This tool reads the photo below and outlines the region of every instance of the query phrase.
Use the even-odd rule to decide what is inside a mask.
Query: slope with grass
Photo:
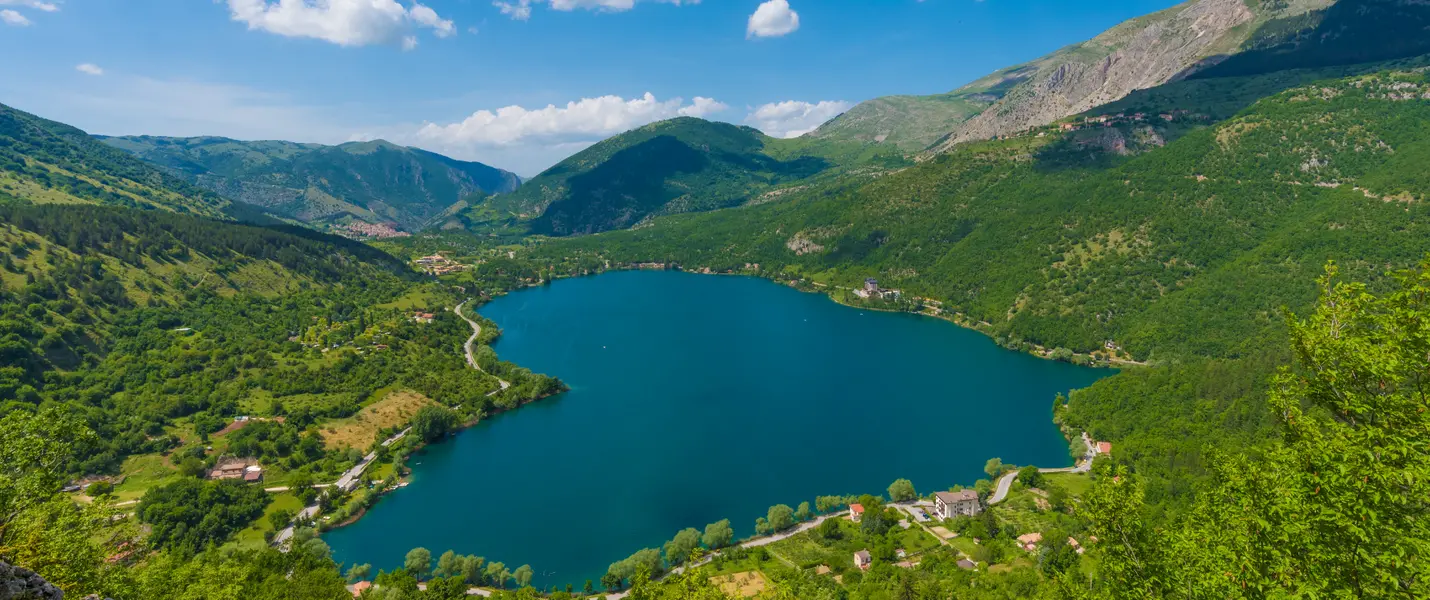
[[[191,185],[123,152],[108,147],[76,128],[49,120],[0,104],[0,200],[11,199],[43,204],[94,204],[163,210],[215,217],[233,213],[231,203],[218,195]]]
[[[322,225],[352,222],[393,223],[406,230],[417,230],[461,201],[515,190],[521,181],[514,174],[479,163],[460,161],[418,149],[398,146],[384,141],[355,142],[334,146],[276,141],[242,141],[213,137],[179,138],[130,136],[100,138],[104,143],[144,159],[215,193],[309,224]]]

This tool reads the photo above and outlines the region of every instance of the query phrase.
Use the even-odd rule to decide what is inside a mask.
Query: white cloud
[[[432,28],[436,36],[440,38],[445,38],[456,34],[456,29],[453,21],[441,18],[433,9],[419,3],[414,3],[408,14],[411,19],[420,25]]]
[[[524,21],[530,19],[531,13],[530,0],[520,0],[514,3],[510,2],[498,1],[493,2],[494,6],[498,8],[503,15],[507,15],[516,20]]]
[[[800,24],[799,15],[791,9],[787,0],[768,0],[760,5],[754,13],[749,18],[747,29],[747,38],[760,37],[780,37],[798,30]]]
[[[31,8],[46,12],[54,12],[60,10],[57,4],[40,0],[0,0],[0,6],[19,6]]]
[[[27,26],[31,24],[28,18],[21,14],[13,10],[8,9],[0,10],[0,21],[3,21],[6,25],[15,26]]]
[[[532,5],[546,3],[554,10],[569,12],[580,9],[619,12],[631,10],[638,0],[497,0],[492,3],[504,15],[510,16],[514,20],[528,20],[532,13]],[[677,6],[699,4],[700,0],[653,0],[659,2],[673,4]]]
[[[563,107],[552,105],[532,110],[515,105],[493,110],[479,110],[462,121],[443,125],[427,122],[416,134],[417,139],[446,148],[457,148],[479,146],[503,146],[526,143],[552,144],[591,141],[657,121],[682,116],[704,117],[729,108],[724,104],[709,98],[697,97],[688,105],[680,97],[662,101],[647,92],[642,97],[627,99],[612,95],[569,102]]]
[[[91,63],[84,63],[76,66],[76,70],[82,73],[95,76],[99,76],[104,74],[104,70],[100,67]]]
[[[443,19],[430,7],[415,2],[409,10],[396,0],[277,0],[226,0],[233,19],[247,24],[250,30],[261,30],[283,36],[313,38],[344,46],[356,46],[397,42],[407,48],[410,28],[415,25],[430,28],[440,37],[447,37],[456,33],[453,21]]]
[[[414,36],[406,36],[402,39],[401,46],[404,51],[413,51],[418,45],[418,39]]]
[[[851,103],[843,101],[823,101],[816,103],[797,101],[786,101],[759,106],[746,117],[745,122],[773,137],[786,138],[798,137],[812,131],[825,122],[853,107]]]

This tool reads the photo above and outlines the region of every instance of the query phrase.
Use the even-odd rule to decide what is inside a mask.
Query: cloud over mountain
[[[649,92],[640,97],[628,99],[612,95],[569,102],[564,106],[550,105],[535,110],[514,105],[494,110],[479,110],[462,121],[443,125],[428,122],[416,133],[419,139],[444,145],[499,146],[531,142],[545,142],[556,143],[598,138],[618,133],[656,121],[682,116],[704,117],[726,109],[726,105],[710,98],[697,97],[687,104],[681,97],[662,101]]]
[[[764,104],[752,111],[745,119],[745,123],[759,129],[772,137],[785,138],[798,137],[815,129],[825,122],[846,111],[853,106],[851,102],[839,101],[823,101],[816,103],[797,101],[784,101],[784,102]]]

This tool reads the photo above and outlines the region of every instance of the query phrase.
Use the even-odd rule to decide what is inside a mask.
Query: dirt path
[[[473,330],[473,335],[464,343],[464,348],[467,361],[472,368],[485,373],[475,360],[473,346],[477,339],[481,333],[481,328],[479,324],[465,316],[461,311],[462,308],[469,300],[456,306],[452,311],[458,316],[469,324]],[[511,383],[497,377],[501,389],[487,394],[488,396],[492,396],[509,388]]]

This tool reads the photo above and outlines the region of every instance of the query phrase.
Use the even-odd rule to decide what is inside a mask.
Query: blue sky
[[[796,135],[857,102],[882,95],[944,93],[991,71],[1082,41],[1123,20],[1170,6],[1173,0],[700,0],[424,0],[45,0],[0,0],[0,87],[0,102],[101,134],[205,135],[334,143],[379,137],[509,169],[528,177],[603,137],[652,121],[684,114],[757,126],[775,136]]]

